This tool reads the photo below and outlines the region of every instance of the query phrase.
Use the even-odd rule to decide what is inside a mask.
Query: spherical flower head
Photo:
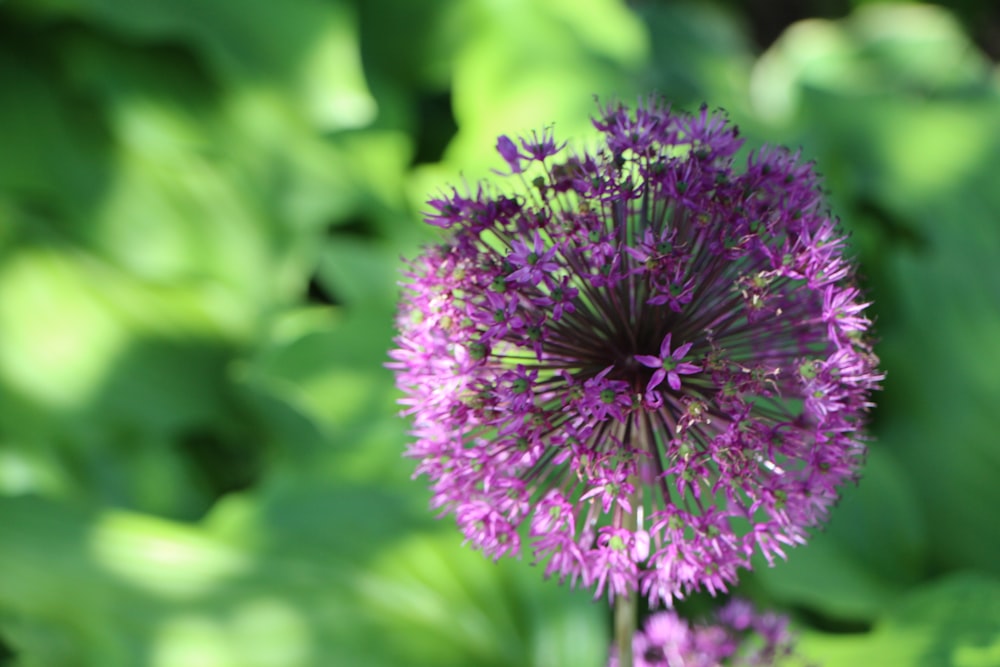
[[[455,517],[467,540],[494,558],[530,552],[548,575],[594,587],[596,597],[643,593],[651,603],[667,603],[696,589],[724,591],[756,551],[769,561],[807,538],[807,529],[823,521],[840,485],[856,476],[865,452],[861,432],[871,393],[881,379],[867,336],[870,325],[838,225],[828,215],[812,165],[782,149],[758,149],[738,167],[734,156],[742,144],[736,128],[718,113],[683,114],[652,100],[631,111],[620,104],[603,108],[594,123],[603,140],[593,152],[570,152],[547,131],[518,140],[501,137],[496,148],[510,169],[498,173],[509,185],[448,192],[430,200],[426,222],[446,230],[444,240],[412,261],[406,273],[393,362],[414,439],[408,451],[432,485],[434,506]]]
[[[723,665],[731,667],[758,667],[795,662],[803,665],[802,657],[795,652],[795,638],[788,630],[788,618],[771,613],[759,613],[745,600],[733,599],[724,606],[710,619],[693,625],[672,611],[657,612],[647,619],[642,630],[635,632],[632,644],[635,667],[719,667]],[[613,651],[608,667],[617,667],[617,651]]]

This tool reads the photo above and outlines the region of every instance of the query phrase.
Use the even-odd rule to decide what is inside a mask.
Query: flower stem
[[[615,641],[618,653],[618,667],[633,667],[632,644],[637,625],[637,611],[636,594],[632,594],[615,596],[614,611]],[[632,507],[632,512],[623,512],[621,517],[622,527],[634,533],[637,527],[637,520],[636,511],[642,499],[638,493],[633,493],[630,499]],[[629,480],[635,489],[639,489],[633,475]]]
[[[616,597],[614,614],[615,634],[615,641],[618,652],[618,667],[633,667],[632,642],[635,633],[637,612],[635,595],[622,595]]]

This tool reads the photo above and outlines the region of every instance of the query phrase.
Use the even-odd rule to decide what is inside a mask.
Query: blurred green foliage
[[[852,233],[866,288],[873,300],[887,380],[875,415],[871,456],[860,486],[847,489],[828,527],[783,563],[745,575],[739,591],[796,617],[806,654],[823,665],[1000,666],[1000,411],[1000,72],[969,35],[989,35],[990,3],[958,2],[955,14],[931,5],[866,3],[841,17],[782,23],[755,2],[722,4],[593,0],[299,0],[279,4],[226,0],[8,0],[0,6],[0,581],[0,665],[201,667],[602,665],[608,642],[607,608],[547,581],[527,562],[492,563],[463,546],[450,521],[434,521],[423,482],[410,482],[412,463],[401,459],[407,425],[395,415],[393,379],[382,366],[390,346],[399,259],[435,237],[419,221],[423,198],[445,183],[478,179],[499,166],[494,138],[555,123],[559,136],[594,140],[588,126],[594,95],[631,100],[656,90],[684,107],[724,106],[752,140],[800,145],[826,175],[833,206]]]

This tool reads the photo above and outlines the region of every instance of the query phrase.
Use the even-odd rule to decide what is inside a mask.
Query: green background
[[[424,480],[410,481],[413,462],[400,458],[407,439],[387,361],[400,260],[437,236],[419,222],[424,200],[444,184],[488,176],[503,164],[493,149],[497,134],[525,132],[554,122],[558,136],[593,145],[594,95],[630,101],[655,90],[683,108],[724,107],[750,140],[800,146],[825,176],[832,206],[849,230],[872,306],[886,381],[873,417],[871,453],[860,484],[846,489],[829,525],[783,563],[742,576],[739,592],[794,618],[803,654],[825,666],[1000,666],[1000,69],[1000,11],[993,2],[954,1],[950,7],[837,1],[692,3],[588,0],[9,0],[0,4],[0,664],[5,667],[600,666],[607,655],[609,611],[586,592],[562,589],[524,561],[493,563],[464,547],[451,519],[435,520]],[[681,605],[688,615],[706,610],[713,601],[698,597]]]

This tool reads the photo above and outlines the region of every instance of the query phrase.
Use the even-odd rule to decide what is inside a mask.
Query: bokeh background
[[[827,666],[1000,666],[1000,69],[1000,8],[994,1],[954,0],[949,6],[833,0],[694,2],[593,0],[8,0],[0,4],[0,665],[23,667],[479,667],[600,666],[607,655],[610,616],[605,604],[545,581],[527,561],[490,562],[463,546],[451,520],[434,520],[424,482],[409,480],[414,463],[400,458],[407,438],[387,360],[400,260],[437,236],[419,222],[424,199],[447,182],[473,182],[501,165],[494,138],[555,123],[558,136],[593,142],[594,95],[630,101],[656,90],[682,108],[723,107],[750,140],[799,145],[825,176],[832,206],[848,229],[872,300],[886,380],[873,420],[871,453],[860,485],[847,487],[828,527],[784,563],[743,576],[737,592],[793,616],[804,655]],[[694,616],[714,603],[697,596],[680,607]]]

